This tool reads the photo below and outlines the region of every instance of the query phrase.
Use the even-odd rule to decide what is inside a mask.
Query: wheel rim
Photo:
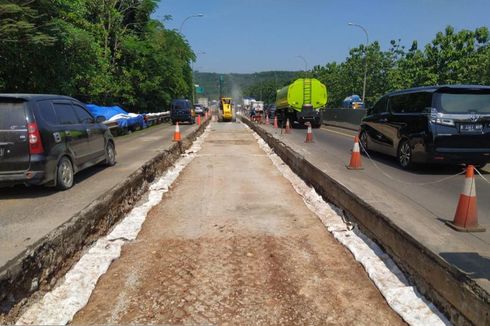
[[[361,133],[360,140],[361,146],[364,151],[367,151],[367,137],[366,132],[362,132],[364,133]]]
[[[73,180],[73,172],[71,166],[71,165],[67,160],[63,160],[60,167],[61,171],[61,180],[65,186],[70,186]]]
[[[408,166],[410,162],[411,158],[411,150],[409,145],[408,142],[404,142],[406,143],[403,143],[400,149],[399,160],[401,165],[404,167]]]
[[[107,149],[107,153],[108,161],[109,163],[113,163],[115,160],[115,155],[114,150],[112,144],[109,144]]]

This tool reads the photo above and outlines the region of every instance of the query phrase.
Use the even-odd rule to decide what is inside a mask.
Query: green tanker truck
[[[326,105],[327,101],[327,91],[325,85],[318,80],[313,78],[302,78],[296,80],[291,84],[282,88],[277,91],[276,100],[276,114],[279,124],[284,127],[287,118],[292,125],[297,124],[303,125],[307,122],[311,123],[312,127],[317,128],[321,127],[321,120],[320,109]]]

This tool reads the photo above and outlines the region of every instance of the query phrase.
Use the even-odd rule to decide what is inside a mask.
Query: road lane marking
[[[350,134],[344,133],[337,131],[336,131],[329,129],[325,128],[327,127],[323,127],[320,129],[327,131],[341,135],[351,138],[355,136],[355,134]]]

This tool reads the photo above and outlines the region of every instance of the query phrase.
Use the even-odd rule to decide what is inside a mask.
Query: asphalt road
[[[322,126],[322,129],[313,129],[314,143],[305,144],[306,129],[293,129],[291,134],[281,134],[280,130],[275,130],[270,126],[263,126],[304,156],[317,167],[341,182],[372,205],[386,214],[399,226],[447,261],[467,273],[489,292],[490,288],[490,184],[478,176],[476,182],[479,223],[487,227],[487,231],[480,233],[463,233],[455,231],[446,226],[444,222],[453,220],[459,197],[464,185],[464,175],[448,178],[462,171],[462,167],[452,166],[439,166],[435,165],[421,166],[411,171],[402,170],[397,164],[395,159],[381,154],[371,153],[372,162],[363,154],[362,159],[364,170],[358,171],[346,170],[345,165],[349,163],[354,136],[357,132],[339,128]],[[490,180],[490,165],[487,165],[482,172],[487,180]]]
[[[75,214],[88,205],[99,196],[110,189],[140,167],[144,163],[153,157],[160,151],[164,150],[171,146],[174,126],[167,124],[162,124],[124,136],[115,138],[117,155],[117,164],[112,167],[95,166],[81,172],[75,176],[75,185],[67,191],[57,191],[53,188],[16,186],[12,188],[0,188],[0,268],[23,251],[29,246],[68,220]],[[184,137],[188,131],[197,126],[181,125],[180,130]]]

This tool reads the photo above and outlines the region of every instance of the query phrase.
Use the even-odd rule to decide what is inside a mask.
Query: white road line
[[[352,138],[356,135],[354,134],[350,134],[344,133],[337,131],[332,130],[325,127],[322,127],[321,129],[326,131],[341,135],[351,138]]]

